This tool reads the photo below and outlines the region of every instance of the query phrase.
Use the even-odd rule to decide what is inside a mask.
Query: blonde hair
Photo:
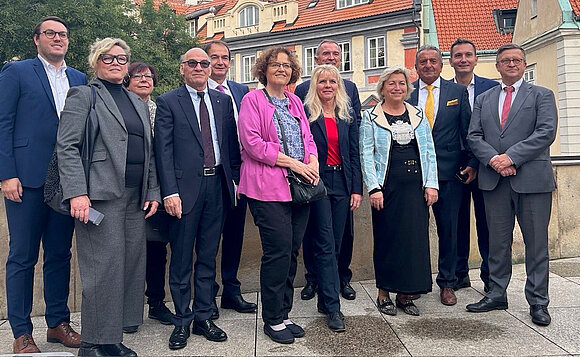
[[[94,43],[90,45],[90,51],[88,57],[88,64],[94,71],[99,60],[99,56],[109,51],[112,47],[117,46],[121,47],[129,57],[130,55],[130,48],[124,40],[117,38],[108,37],[103,39],[97,39]]]
[[[330,74],[337,79],[338,87],[335,95],[334,102],[335,110],[338,115],[338,119],[342,120],[349,123],[353,120],[351,113],[351,106],[350,99],[346,92],[344,84],[339,71],[334,65],[320,65],[314,69],[311,75],[311,80],[307,96],[306,96],[304,104],[307,106],[310,113],[309,121],[312,122],[316,121],[323,113],[322,103],[317,93],[317,84],[319,79],[322,74]]]
[[[410,80],[410,71],[406,68],[402,66],[391,66],[384,70],[380,76],[378,81],[376,90],[378,95],[381,100],[384,100],[383,90],[385,82],[388,80],[391,75],[396,74],[403,74],[407,85],[407,94],[404,100],[410,98],[412,92],[415,88]]]

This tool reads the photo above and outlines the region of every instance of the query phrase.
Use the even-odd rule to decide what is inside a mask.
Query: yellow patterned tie
[[[429,122],[431,128],[433,128],[434,120],[434,99],[433,90],[434,86],[432,85],[427,85],[426,87],[428,91],[427,100],[426,98],[425,107],[425,114]]]

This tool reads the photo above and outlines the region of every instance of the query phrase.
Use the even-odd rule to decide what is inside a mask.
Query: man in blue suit
[[[471,286],[468,263],[470,247],[470,219],[471,195],[473,198],[479,251],[482,258],[480,276],[484,284],[485,293],[489,290],[489,270],[488,263],[489,241],[489,231],[487,225],[483,195],[476,180],[463,186],[462,198],[458,220],[457,247],[457,264],[455,273],[457,280],[454,290]],[[472,110],[475,99],[482,93],[495,86],[500,84],[496,81],[475,75],[474,70],[478,60],[475,44],[470,40],[459,38],[451,45],[449,63],[455,72],[454,82],[465,86],[468,90],[470,106]],[[467,162],[467,152],[463,154],[463,167]]]
[[[340,251],[338,254],[338,269],[340,281],[340,290],[343,298],[350,300],[354,300],[357,294],[350,284],[352,276],[352,272],[349,267],[352,259],[354,236],[354,226],[353,211],[351,210],[347,218],[344,232],[340,246]],[[313,272],[315,271],[314,258],[311,242],[306,239],[303,243],[303,254],[306,271],[305,275],[307,283],[301,293],[301,299],[308,300],[313,298],[318,287],[317,279]],[[318,45],[314,60],[317,65],[328,64],[340,68],[341,60],[341,49],[339,45],[336,41],[325,39]],[[344,80],[345,89],[351,101],[351,104],[357,125],[360,125],[361,119],[361,105],[358,90],[355,83],[348,80]],[[310,80],[307,80],[296,87],[295,93],[304,103],[310,84]],[[351,203],[353,209],[359,206]]]
[[[237,205],[227,210],[223,233],[221,261],[221,274],[223,287],[221,303],[221,308],[233,309],[241,313],[253,313],[257,308],[257,304],[244,301],[241,292],[241,284],[237,277],[241,256],[247,207],[247,198],[243,196],[237,200]],[[204,51],[209,55],[212,69],[208,83],[209,88],[217,90],[229,96],[232,100],[234,116],[236,124],[242,99],[245,94],[249,92],[248,86],[226,79],[231,63],[231,58],[229,48],[225,42],[217,40],[207,43],[204,47]],[[214,319],[219,317],[218,307],[214,305]],[[215,281],[214,286],[214,296],[216,295],[220,287]]]
[[[0,87],[2,91],[0,98],[0,171],[1,189],[4,196],[10,237],[10,249],[6,265],[6,283],[8,316],[15,340],[13,346],[14,353],[29,353],[40,352],[34,342],[32,335],[33,326],[30,317],[33,295],[34,268],[38,258],[40,244],[42,240],[44,253],[43,262],[44,296],[46,307],[45,319],[48,327],[47,338],[48,342],[58,342],[71,347],[78,347],[81,341],[80,335],[70,328],[70,312],[67,306],[68,299],[72,233],[74,226],[73,218],[57,213],[44,203],[43,192],[46,171],[54,149],[60,113],[63,108],[67,92],[70,87],[87,84],[85,74],[65,65],[64,59],[69,43],[69,29],[65,21],[57,17],[45,17],[37,24],[33,32],[33,39],[39,55],[35,58],[6,64],[0,73]]]
[[[430,45],[424,45],[417,50],[415,65],[419,78],[414,84],[416,90],[412,92],[409,103],[421,107],[432,128],[432,133],[436,151],[439,183],[439,201],[433,205],[433,211],[436,221],[439,240],[438,274],[436,280],[441,290],[440,294],[442,305],[454,305],[457,301],[454,291],[456,280],[455,274],[457,258],[457,224],[461,200],[462,183],[456,178],[456,174],[466,175],[466,183],[472,182],[475,178],[477,171],[477,161],[473,156],[465,143],[471,113],[467,90],[465,86],[441,79],[440,75],[443,66],[441,53],[437,47]],[[462,143],[468,156],[467,164],[462,168]]]

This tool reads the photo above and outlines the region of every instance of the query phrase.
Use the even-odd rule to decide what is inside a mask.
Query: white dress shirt
[[[501,83],[501,90],[498,103],[498,110],[500,123],[501,123],[503,104],[504,104],[507,93],[505,89],[508,86],[502,82]],[[514,92],[512,92],[510,107],[512,106],[518,92],[523,82],[523,77],[516,82],[512,85],[514,88]]]
[[[433,123],[435,123],[438,111],[440,91],[441,77],[439,77],[430,85],[433,85],[434,106]],[[427,84],[420,79],[419,80],[418,106],[425,112],[425,103],[427,98],[428,92],[427,87],[426,89]]]
[[[228,85],[228,81],[226,80],[225,79],[221,85],[224,89],[224,94],[226,94],[231,97],[234,114],[234,118],[237,125],[238,119],[238,114],[237,105],[232,93]],[[218,90],[219,91],[217,88],[220,84],[218,83],[214,80],[210,78],[208,80],[208,85],[210,89]]]
[[[42,63],[49,81],[54,101],[57,114],[60,119],[61,110],[63,110],[66,98],[67,93],[70,87],[67,76],[66,71],[67,66],[63,59],[62,65],[58,69],[47,61],[39,54],[38,57]]]
[[[204,93],[204,100],[209,114],[210,124],[215,157],[215,165],[217,166],[221,164],[221,157],[219,147],[219,143],[212,104],[208,92],[208,87],[206,86],[203,91]],[[201,100],[197,93],[198,91],[191,87],[186,84],[186,87],[191,97],[197,119],[200,130],[201,132],[200,115],[200,104]]]
[[[469,97],[469,101],[472,112],[473,110],[474,103],[475,97],[475,75],[472,75],[472,78],[470,82],[467,87]],[[453,81],[454,83],[458,83],[455,77],[454,76]]]

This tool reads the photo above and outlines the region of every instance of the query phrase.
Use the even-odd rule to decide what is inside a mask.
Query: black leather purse
[[[63,199],[63,190],[60,181],[56,148],[53,153],[47,170],[44,188],[44,202],[57,212],[66,215],[70,215],[70,202]],[[89,170],[95,142],[99,132],[98,118],[95,110],[96,94],[95,86],[89,85],[91,92],[91,106],[89,114],[86,121],[85,130],[81,151],[81,159],[84,170],[87,189],[89,184]]]
[[[301,175],[287,168],[288,172],[287,177],[293,202],[299,204],[307,204],[322,199],[327,195],[327,191],[322,180],[319,180],[317,184],[315,185],[311,183]],[[275,109],[274,114],[278,122],[282,139],[284,153],[287,154],[288,152],[284,130],[276,109]],[[263,90],[271,104],[275,106],[265,88]]]

